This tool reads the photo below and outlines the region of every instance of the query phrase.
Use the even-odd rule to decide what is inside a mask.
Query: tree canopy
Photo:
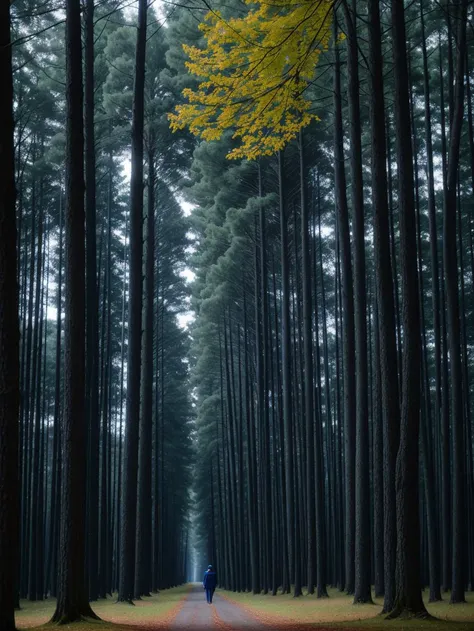
[[[171,127],[176,130],[188,126],[191,132],[209,141],[220,139],[225,130],[232,129],[234,138],[241,142],[228,153],[229,157],[253,159],[261,155],[270,155],[281,149],[317,116],[312,110],[312,103],[305,93],[315,74],[315,70],[322,51],[327,50],[331,35],[333,0],[291,0],[284,2],[276,0],[255,3],[248,1],[252,6],[242,17],[227,16],[220,10],[210,10],[199,27],[206,42],[206,47],[182,45],[190,60],[186,64],[189,72],[199,78],[198,89],[186,88],[182,91],[189,103],[177,105],[175,113],[170,115]]]

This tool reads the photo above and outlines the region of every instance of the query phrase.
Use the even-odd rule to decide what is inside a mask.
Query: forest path
[[[222,631],[242,629],[253,630],[265,628],[257,619],[238,605],[230,602],[215,591],[212,605],[207,604],[204,588],[199,584],[194,586],[186,598],[180,610],[168,628],[175,630],[184,629],[202,630],[217,629]]]

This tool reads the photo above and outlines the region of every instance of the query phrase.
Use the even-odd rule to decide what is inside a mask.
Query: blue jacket
[[[207,570],[204,575],[203,581],[203,585],[205,589],[209,589],[213,590],[216,588],[217,584],[217,575],[215,571],[211,570]]]

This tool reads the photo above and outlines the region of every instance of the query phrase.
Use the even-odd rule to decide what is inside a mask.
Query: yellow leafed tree
[[[234,131],[233,137],[240,139],[240,144],[230,152],[228,157],[253,159],[262,155],[270,155],[281,149],[316,117],[310,110],[311,103],[304,95],[315,74],[315,69],[322,51],[327,49],[331,35],[331,28],[334,0],[266,0],[252,4],[252,8],[242,17],[224,19],[219,11],[209,11],[199,28],[203,31],[207,47],[182,46],[189,58],[186,65],[191,73],[200,78],[197,90],[187,89],[182,92],[188,102],[179,106],[169,116],[173,131],[188,127],[192,133],[206,140],[218,140],[228,128]]]

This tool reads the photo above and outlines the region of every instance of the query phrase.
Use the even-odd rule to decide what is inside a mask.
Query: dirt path
[[[202,631],[210,629],[225,631],[244,629],[251,630],[261,630],[265,627],[254,617],[242,608],[220,596],[218,591],[215,592],[212,605],[207,604],[204,589],[198,584],[189,593],[181,609],[168,628],[176,631],[187,629],[195,631]]]

